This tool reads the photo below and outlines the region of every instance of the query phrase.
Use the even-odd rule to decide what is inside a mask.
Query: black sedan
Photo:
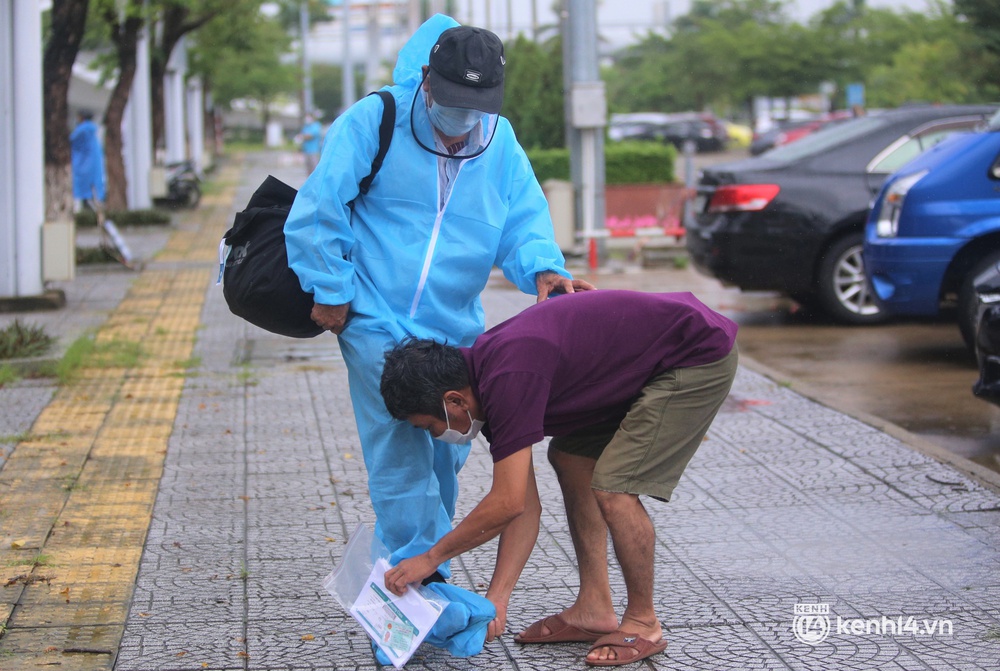
[[[779,291],[808,306],[813,306],[842,323],[864,324],[882,322],[884,315],[871,296],[862,258],[863,233],[869,205],[888,175],[952,133],[972,130],[982,124],[998,107],[983,105],[905,107],[840,122],[757,157],[706,168],[700,178],[694,220],[688,222],[687,247],[697,270],[745,290]]]
[[[978,303],[976,325],[975,350],[979,367],[980,376],[972,388],[976,396],[1000,406],[1000,264],[997,264],[973,280]]]

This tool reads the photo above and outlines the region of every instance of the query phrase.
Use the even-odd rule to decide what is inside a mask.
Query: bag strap
[[[379,128],[379,149],[376,156],[372,162],[370,174],[359,183],[359,191],[362,196],[368,192],[374,179],[381,167],[392,139],[396,117],[396,107],[393,95],[389,91],[381,90],[368,95],[378,95],[383,101],[383,111]]]

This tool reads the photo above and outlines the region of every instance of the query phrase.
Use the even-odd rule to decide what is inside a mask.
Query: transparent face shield
[[[417,89],[412,102],[410,119],[411,131],[418,144],[426,151],[440,157],[455,159],[468,159],[481,155],[491,143],[494,136],[499,118],[499,114],[481,113],[469,132],[464,145],[459,141],[449,147],[446,142],[458,139],[453,137],[443,138],[435,131],[435,127],[431,120],[431,112],[429,106],[430,98],[421,85]]]

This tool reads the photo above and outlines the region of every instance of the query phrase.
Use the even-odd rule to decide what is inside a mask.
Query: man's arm
[[[537,540],[541,510],[541,506],[532,464],[529,480],[524,512],[509,523],[500,536],[495,569],[486,596],[494,605],[497,611],[497,617],[488,625],[487,642],[503,634],[506,627],[506,613],[510,597]]]
[[[509,165],[505,176],[508,181],[506,194],[508,210],[494,264],[503,271],[505,277],[526,294],[534,294],[538,291],[537,276],[542,273],[552,272],[570,281],[572,276],[565,268],[565,259],[554,238],[553,224],[549,211],[548,203],[523,150],[517,143],[508,124],[505,128],[498,127],[494,143],[501,140],[511,144],[505,148]]]
[[[495,463],[491,490],[461,522],[425,553],[402,561],[385,574],[385,587],[397,595],[402,595],[410,583],[418,582],[432,574],[441,563],[487,542],[505,530],[509,524],[524,512],[527,506],[526,499],[529,489],[529,481],[533,482],[531,450],[525,448]]]
[[[358,196],[360,181],[371,171],[371,162],[378,149],[378,130],[381,111],[381,100],[366,98],[338,118],[331,130],[330,139],[317,167],[298,191],[284,225],[285,241],[289,266],[295,273],[303,290],[314,294],[316,303],[323,306],[344,306],[354,299],[355,272],[353,265],[347,257],[355,241],[351,225],[351,211],[348,203]]]

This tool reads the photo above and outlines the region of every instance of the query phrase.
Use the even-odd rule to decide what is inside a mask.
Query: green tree
[[[150,76],[152,111],[152,127],[154,144],[158,146],[162,143],[164,131],[164,98],[163,83],[169,61],[175,48],[185,36],[198,30],[215,19],[232,22],[237,25],[245,17],[259,16],[262,0],[153,0],[153,9],[156,14],[157,30],[153,32],[153,38],[150,56]]]
[[[967,3],[966,13],[956,17],[946,0],[933,0],[926,12],[868,9],[861,0],[841,1],[814,16],[806,25],[789,20],[785,14],[786,3],[769,0],[695,0],[688,14],[677,19],[670,37],[651,34],[639,43],[615,55],[613,66],[604,73],[615,111],[675,111],[710,108],[722,113],[736,105],[750,106],[757,96],[786,97],[816,93],[823,82],[835,82],[842,92],[848,83],[864,81],[868,86],[870,104],[890,104],[914,98],[947,102],[986,100],[997,96],[1000,58],[983,47],[989,38],[1000,36],[992,0],[956,0],[957,9]],[[971,32],[972,16],[983,22],[979,39]]]
[[[516,132],[519,141],[525,148],[551,148],[564,146],[565,137],[562,54],[561,39],[557,38],[538,44],[521,35],[505,48],[507,64],[505,70],[505,100],[502,114],[510,120]]]
[[[995,55],[1000,57],[1000,5],[994,0],[953,0],[955,14],[967,20],[981,40],[984,47]]]
[[[948,41],[918,42],[905,45],[896,52],[892,64],[875,67],[867,78],[868,88],[868,105],[875,107],[893,107],[909,102],[956,103],[967,102],[974,97],[971,85],[964,77],[955,76],[965,67],[960,49],[955,43]]]
[[[198,70],[211,82],[213,95],[217,103],[226,108],[236,99],[247,98],[260,102],[264,124],[269,120],[270,106],[281,94],[291,94],[299,89],[299,66],[285,62],[284,57],[289,50],[292,41],[279,22],[256,13],[242,18],[237,22],[220,17],[206,26],[207,32],[196,50]]]
[[[313,95],[315,107],[322,111],[322,120],[327,123],[332,122],[338,114],[342,106],[343,100],[342,91],[343,83],[341,66],[327,63],[314,63],[312,67],[313,81]],[[354,78],[355,86],[354,99],[359,99],[367,93],[364,89],[364,65],[356,65]]]

